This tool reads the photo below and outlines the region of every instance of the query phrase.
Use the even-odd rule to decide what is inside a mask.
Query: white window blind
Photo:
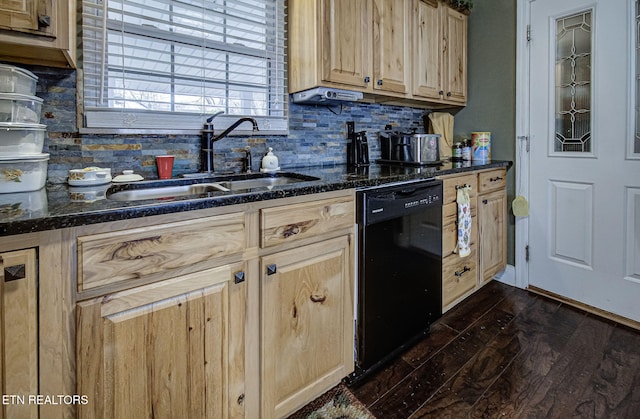
[[[180,130],[201,129],[205,118],[222,110],[225,116],[215,118],[216,128],[222,128],[243,115],[257,118],[261,131],[286,132],[288,105],[286,83],[285,24],[285,0],[82,0],[82,48],[84,127],[89,129]]]

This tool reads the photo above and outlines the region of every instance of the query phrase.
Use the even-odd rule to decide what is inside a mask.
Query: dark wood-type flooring
[[[450,311],[434,324],[428,336],[390,365],[351,390],[377,418],[604,418],[640,418],[640,332],[538,295],[493,281]]]

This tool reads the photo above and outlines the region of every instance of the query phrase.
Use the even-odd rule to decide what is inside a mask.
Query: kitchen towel
[[[458,226],[457,224],[458,229],[457,250],[460,257],[468,256],[471,252],[470,246],[471,242],[471,224],[472,222],[470,208],[470,201],[469,194],[470,186],[466,185],[462,187],[458,187],[457,192],[457,200],[456,198],[458,212],[457,214]]]
[[[440,158],[442,159],[447,158],[452,156],[454,121],[453,115],[441,112],[433,112],[429,114],[430,126],[430,133],[441,135],[440,140]]]

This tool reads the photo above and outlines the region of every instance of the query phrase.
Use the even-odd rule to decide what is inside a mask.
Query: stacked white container
[[[49,154],[43,152],[46,125],[40,124],[41,111],[43,100],[35,95],[37,80],[37,76],[27,70],[4,64],[0,64],[0,193],[12,193],[36,191],[42,189],[46,182]]]

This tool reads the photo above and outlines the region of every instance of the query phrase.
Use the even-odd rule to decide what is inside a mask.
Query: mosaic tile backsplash
[[[79,134],[76,122],[76,71],[42,67],[26,67],[39,77],[36,95],[44,99],[42,123],[47,125],[47,137],[44,151],[51,154],[48,169],[48,182],[53,183],[66,183],[69,169],[92,166],[109,167],[115,175],[125,169],[131,169],[147,178],[157,178],[154,156],[165,154],[175,155],[174,174],[198,172],[200,168],[200,146],[201,140],[199,135],[113,135]],[[387,124],[392,124],[394,128],[423,130],[422,120],[425,110],[406,107],[358,103],[346,103],[342,109],[334,106],[337,116],[325,107],[305,106],[290,104],[289,136],[270,136],[228,137],[214,144],[214,166],[216,170],[240,171],[243,150],[248,144],[252,151],[253,169],[258,171],[261,159],[268,147],[273,147],[282,169],[292,169],[296,167],[340,164],[346,162],[346,121],[354,120],[358,131],[366,130],[372,159],[379,158],[377,134]]]

